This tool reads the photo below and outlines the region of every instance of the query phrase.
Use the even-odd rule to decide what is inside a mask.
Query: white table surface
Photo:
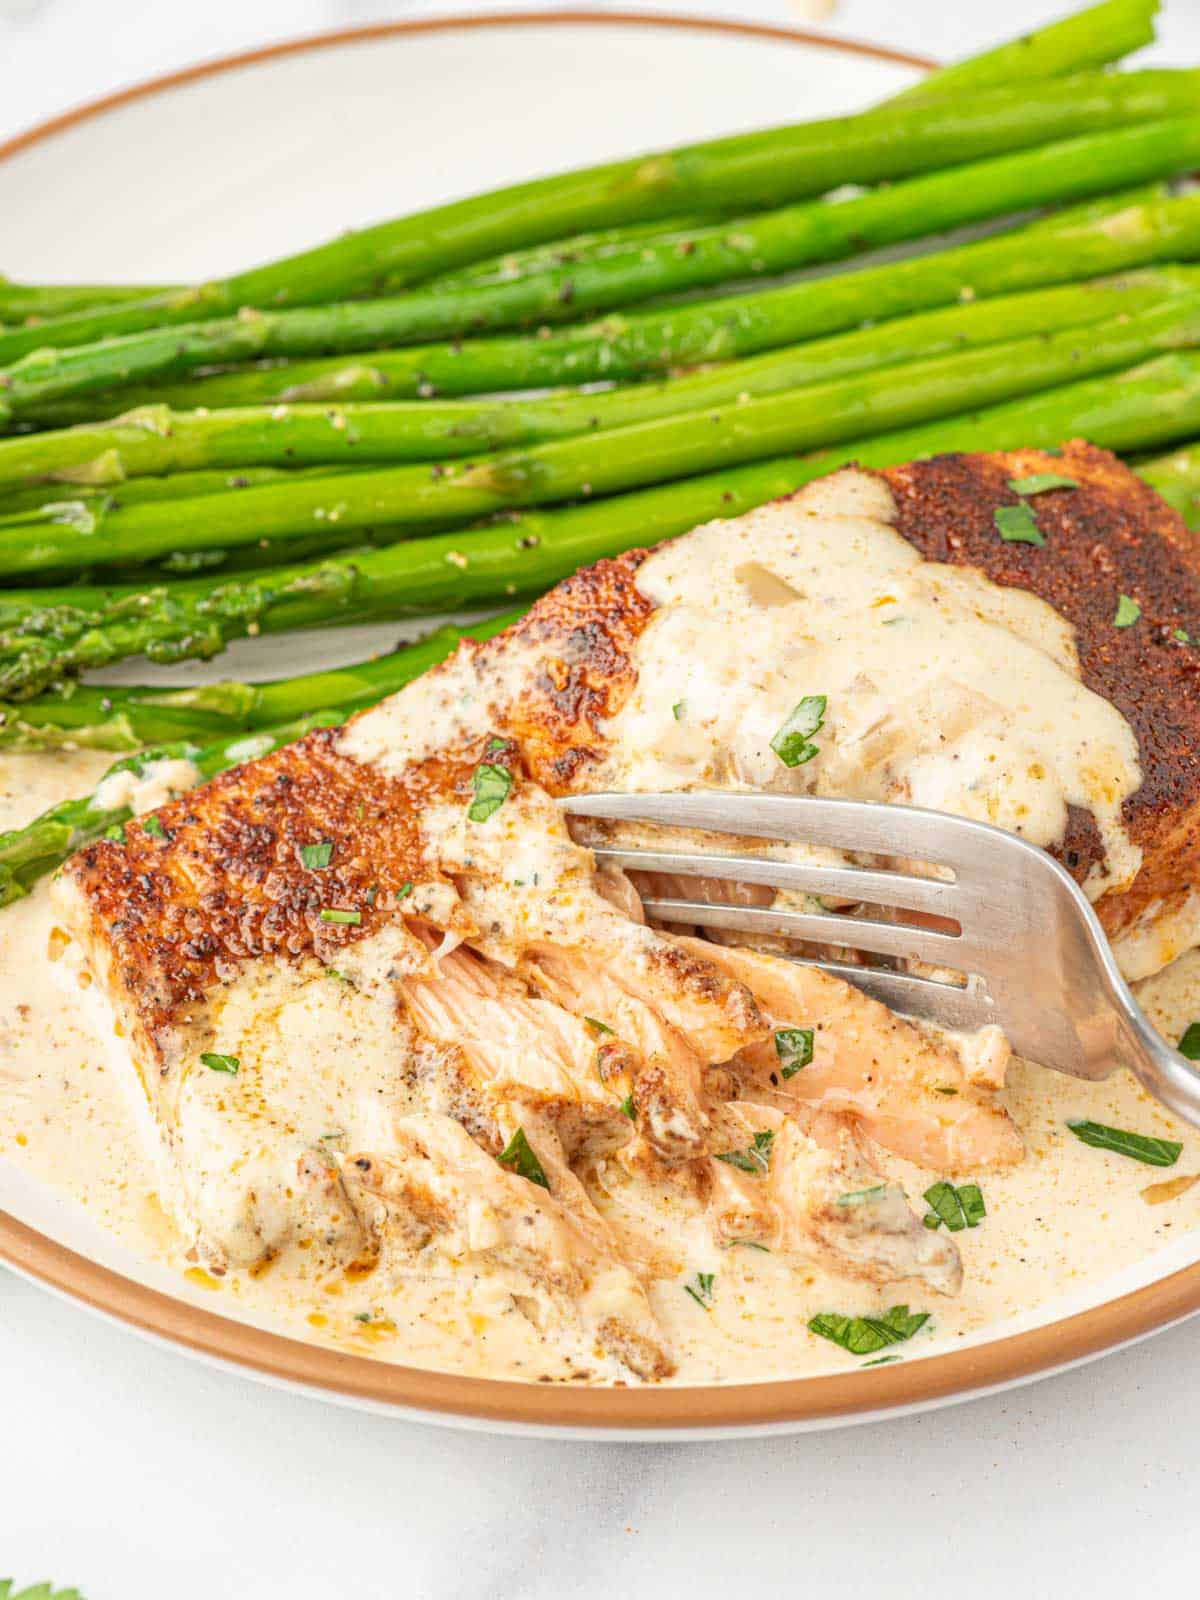
[[[858,1597],[887,1588],[904,1596],[1055,1597],[1195,1594],[1200,1536],[1195,1484],[1200,1462],[1200,1320],[1036,1387],[884,1425],[765,1441],[667,1446],[553,1443],[441,1431],[336,1409],[202,1367],[89,1317],[6,1274],[0,1280],[0,1576],[78,1585],[89,1600],[303,1600],[326,1595],[412,1600],[556,1600],[604,1594],[704,1597],[801,1591]],[[382,18],[484,8],[391,0],[0,0],[0,139],[83,99],[198,60],[293,35]],[[949,58],[1044,18],[1055,0],[842,0],[826,26],[843,34]],[[1158,59],[1200,62],[1200,0],[1168,0]],[[686,9],[814,26],[799,0],[692,0]]]

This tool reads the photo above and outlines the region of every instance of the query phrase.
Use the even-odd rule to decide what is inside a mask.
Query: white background
[[[554,1443],[449,1433],[334,1409],[212,1371],[140,1342],[6,1275],[0,1278],[0,1576],[78,1585],[89,1600],[304,1600],[333,1593],[357,1599],[469,1600],[647,1594],[695,1597],[808,1592],[855,1599],[876,1592],[974,1599],[1196,1593],[1199,1548],[1196,1479],[1200,1464],[1200,1321],[1038,1387],[891,1424],[767,1441],[669,1446]],[[171,68],[278,38],[382,18],[472,8],[358,0],[0,0],[0,139],[75,103]],[[948,58],[1043,19],[1054,0],[843,0],[825,26],[843,34]],[[1158,57],[1177,63],[1200,61],[1200,2],[1170,0]],[[691,10],[812,26],[808,8],[784,0],[692,1]]]

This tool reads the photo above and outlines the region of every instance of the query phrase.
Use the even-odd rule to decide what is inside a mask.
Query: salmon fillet
[[[1190,887],[1200,850],[1195,653],[1175,636],[1200,616],[1200,565],[1181,522],[1110,455],[1076,443],[1062,452],[940,458],[873,475],[850,469],[751,519],[700,530],[671,546],[600,563],[558,586],[508,632],[459,654],[379,707],[223,775],[72,857],[55,887],[63,917],[111,998],[160,1132],[175,1214],[199,1256],[220,1270],[269,1258],[302,1232],[338,1258],[392,1272],[454,1273],[468,1257],[587,1364],[590,1351],[646,1379],[668,1375],[673,1359],[653,1315],[654,1243],[616,1234],[597,1211],[586,1178],[597,1161],[687,1196],[721,1239],[754,1237],[878,1282],[907,1277],[953,1289],[959,1270],[953,1242],[924,1228],[885,1173],[892,1154],[944,1176],[1017,1161],[1021,1140],[998,1099],[1004,1050],[981,1075],[948,1043],[897,1018],[844,983],[773,957],[648,928],[628,879],[603,871],[565,825],[552,797],[616,783],[638,758],[637,719],[654,702],[654,642],[679,611],[669,591],[670,561],[743,542],[751,557],[736,572],[752,607],[818,609],[767,558],[819,528],[895,565],[916,619],[956,606],[966,631],[1007,626],[1032,666],[1094,705],[1118,755],[1128,731],[1127,794],[1109,782],[1105,825],[1074,803],[1049,846],[1091,892],[1110,933],[1129,927]],[[937,740],[970,740],[992,713],[978,685],[926,684],[920,718],[878,715],[853,734],[877,798],[898,797],[938,760]],[[839,783],[851,742],[847,708],[832,705],[819,759],[770,767],[769,783],[794,789]],[[687,708],[669,711],[719,780],[746,787],[754,758],[689,725]],[[813,1029],[813,1062],[783,1082],[777,1070],[779,1030]],[[994,513],[1022,502],[1033,505],[1042,545],[999,538]],[[1022,497],[1009,484],[1049,472],[1073,486]],[[1113,626],[1120,594],[1141,605],[1137,627]],[[759,1172],[734,1158],[746,1143],[770,1152]],[[841,1205],[847,1185],[879,1201]],[[707,671],[702,645],[679,669]],[[1105,857],[1119,834],[1125,870]],[[971,583],[956,588],[944,574],[961,566]],[[878,694],[866,680],[846,700]]]

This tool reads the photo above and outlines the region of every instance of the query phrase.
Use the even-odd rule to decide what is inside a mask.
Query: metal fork
[[[973,1030],[993,1022],[1002,1028],[1017,1053],[1044,1066],[1084,1079],[1098,1080],[1125,1066],[1163,1105],[1200,1127],[1200,1070],[1161,1039],[1136,1003],[1091,906],[1068,873],[1044,850],[990,825],[920,808],[813,797],[705,791],[669,794],[601,794],[569,796],[559,803],[570,816],[810,844],[948,869],[953,881],[899,869],[784,862],[752,854],[698,849],[685,840],[661,848],[595,843],[596,858],[622,868],[684,876],[701,876],[821,895],[950,920],[960,931],[869,917],[748,907],[700,900],[645,898],[644,909],[655,920],[831,944],[876,955],[911,959],[966,975],[965,986],[934,977],[828,961],[810,963],[850,982],[895,1010],[954,1029]]]

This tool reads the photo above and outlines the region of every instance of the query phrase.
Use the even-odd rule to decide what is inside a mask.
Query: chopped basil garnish
[[[491,763],[482,763],[475,771],[473,779],[474,799],[468,810],[468,818],[474,822],[483,822],[489,819],[507,798],[512,785],[512,776],[507,768]]]
[[[764,1253],[771,1253],[769,1247],[757,1241],[746,1238],[736,1238],[729,1241],[727,1248],[739,1246]]]
[[[158,817],[151,815],[142,822],[143,831],[155,838],[162,840],[167,838],[166,830]]]
[[[1145,1136],[1081,1119],[1068,1121],[1067,1126],[1077,1138],[1089,1146],[1114,1152],[1153,1166],[1170,1167],[1176,1162],[1182,1150],[1180,1142]]]
[[[523,1129],[519,1126],[498,1158],[500,1164],[510,1169],[518,1175],[548,1190],[550,1186],[544,1170],[537,1156],[530,1145]]]
[[[583,1020],[589,1029],[597,1036],[608,1036],[614,1034],[614,1030],[604,1022],[590,1016],[585,1016]]]
[[[1173,632],[1173,636],[1176,641],[1187,644],[1192,642],[1190,636],[1186,630],[1182,628],[1176,628]]]
[[[326,868],[330,863],[333,850],[333,842],[327,840],[318,843],[302,846],[299,853],[303,866],[311,870],[318,870]]]
[[[632,1122],[636,1122],[637,1118],[637,1109],[632,1093],[623,1098],[620,1104],[620,1108],[623,1114]]]
[[[899,1361],[903,1358],[895,1354],[889,1354],[869,1360],[863,1363],[864,1368],[874,1367]]]
[[[684,708],[684,703],[682,700],[674,703],[671,708],[673,717],[676,721],[682,720]]]
[[[997,508],[994,514],[994,525],[1004,542],[1025,543],[1036,546],[1044,546],[1046,541],[1035,520],[1031,508],[1022,502],[1016,505],[1006,505]]]
[[[332,908],[323,908],[320,913],[320,919],[323,923],[346,925],[361,925],[362,917],[361,911]]]
[[[965,1228],[978,1226],[987,1214],[980,1187],[974,1183],[956,1186],[946,1181],[940,1181],[925,1191],[924,1198],[932,1210],[923,1219],[927,1227],[934,1229],[944,1223],[950,1231],[960,1231]]]
[[[490,752],[505,748],[507,740],[499,736],[494,735],[490,737],[485,749]]]
[[[706,1311],[710,1309],[713,1297],[715,1281],[715,1273],[699,1273],[695,1275],[694,1284],[684,1284],[685,1291]]]
[[[104,837],[112,841],[126,843],[126,833],[124,824],[118,823],[110,826],[105,832]]]
[[[878,1317],[847,1316],[834,1313],[824,1313],[813,1317],[807,1325],[810,1332],[830,1340],[853,1355],[872,1355],[890,1345],[909,1340],[929,1319],[929,1313],[910,1313],[906,1304],[891,1308]]]
[[[775,1031],[774,1040],[776,1053],[781,1064],[781,1076],[787,1080],[812,1062],[814,1050],[814,1029],[784,1029]]]
[[[842,1194],[836,1197],[836,1204],[843,1207],[850,1207],[867,1204],[872,1204],[886,1194],[887,1186],[884,1182],[861,1190]]]
[[[211,1070],[237,1076],[240,1065],[240,1059],[235,1056],[211,1052],[201,1052],[200,1061]]]
[[[1180,1053],[1190,1060],[1200,1060],[1200,1022],[1192,1022],[1180,1038],[1177,1047]]]
[[[758,1176],[768,1171],[772,1144],[775,1137],[775,1130],[761,1130],[755,1134],[751,1145],[743,1149],[720,1153],[716,1158],[741,1170]]]
[[[398,902],[408,897],[413,892],[413,885],[412,881],[405,881],[395,892],[395,899]]]
[[[802,698],[770,741],[770,747],[789,769],[806,763],[818,753],[819,747],[811,741],[811,736],[822,728],[827,705],[827,695],[813,695]]]
[[[1079,487],[1077,480],[1055,473],[1042,473],[1019,479],[1009,480],[1008,487],[1017,494],[1032,496],[1040,494],[1053,489],[1066,488],[1074,489]]]
[[[1139,620],[1142,614],[1140,605],[1128,595],[1120,594],[1113,622],[1114,627],[1123,629],[1131,626]]]

